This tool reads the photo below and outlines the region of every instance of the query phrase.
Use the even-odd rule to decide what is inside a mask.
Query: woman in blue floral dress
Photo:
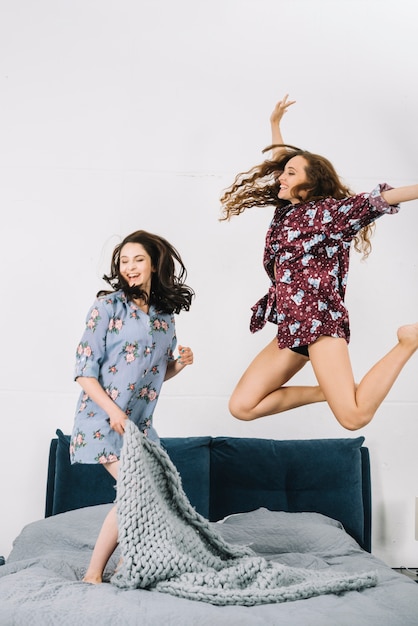
[[[270,159],[237,177],[221,198],[225,220],[251,207],[276,207],[266,238],[263,263],[270,280],[269,292],[252,307],[250,330],[255,333],[269,321],[277,325],[277,336],[256,356],[239,381],[230,399],[229,409],[237,419],[251,420],[315,402],[326,401],[340,424],[351,431],[361,428],[370,422],[404,366],[418,348],[418,323],[406,325],[398,329],[396,345],[374,365],[357,386],[353,375],[348,350],[350,335],[348,312],[345,305],[345,294],[352,243],[367,256],[370,251],[371,226],[382,215],[397,213],[401,202],[418,199],[418,184],[393,189],[385,184],[378,185],[369,193],[352,194],[340,179],[331,163],[324,157],[284,144],[280,128],[282,116],[293,103],[286,95],[276,106],[270,118],[272,129],[272,155]],[[310,361],[318,383],[316,386],[292,386],[287,383]]]
[[[178,346],[179,358],[173,358],[177,342],[174,315],[182,310],[189,310],[194,293],[185,283],[186,271],[180,256],[174,247],[162,237],[141,230],[128,235],[113,251],[110,275],[104,277],[114,290],[100,292],[87,315],[85,330],[76,352],[75,378],[82,388],[78,403],[70,445],[71,463],[100,463],[117,479],[119,460],[126,420],[131,419],[146,436],[158,443],[158,436],[153,426],[153,415],[163,382],[179,373],[184,367],[193,363],[193,353],[189,347]],[[101,582],[104,568],[117,543],[117,527],[116,510],[112,508],[103,525],[84,581],[94,583]]]

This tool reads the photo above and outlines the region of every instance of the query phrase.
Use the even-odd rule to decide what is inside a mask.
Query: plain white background
[[[409,363],[371,424],[356,434],[343,430],[323,403],[245,424],[233,419],[226,409],[230,392],[249,361],[275,334],[272,324],[254,336],[248,330],[250,307],[269,287],[262,266],[264,236],[272,211],[253,209],[227,223],[219,223],[219,197],[236,173],[261,161],[261,149],[269,143],[269,115],[276,101],[287,92],[298,101],[282,122],[286,141],[328,156],[348,185],[358,192],[370,190],[384,180],[395,186],[417,182],[417,9],[414,0],[212,0],[208,3],[195,0],[0,0],[0,63],[1,349],[0,372],[1,432],[1,511],[0,554],[7,556],[22,526],[43,516],[49,442],[58,427],[70,433],[79,386],[73,381],[74,352],[84,327],[85,315],[102,283],[114,245],[127,233],[142,227],[165,236],[180,250],[188,270],[188,282],[197,291],[192,310],[177,317],[178,340],[194,349],[196,364],[165,385],[154,422],[161,436],[226,435],[284,439],[364,436],[372,457],[374,552],[392,566],[418,566],[418,547],[414,535],[414,504],[418,489],[418,414],[417,355]],[[418,202],[404,204],[399,215],[379,220],[370,259],[365,262],[353,254],[347,299],[351,315],[353,365],[357,379],[395,342],[398,325],[418,320],[417,267]],[[309,364],[298,376],[299,382],[313,382]]]

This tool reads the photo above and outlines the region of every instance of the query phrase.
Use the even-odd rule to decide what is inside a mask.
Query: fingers
[[[182,365],[191,365],[193,362],[193,353],[190,347],[184,347],[179,345],[178,350],[179,348],[179,355],[177,358],[177,362]]]
[[[282,100],[278,102],[277,106],[285,112],[288,108],[296,102],[295,100],[288,100],[288,94],[286,94]]]
[[[125,417],[127,418],[123,418],[120,420],[112,422],[111,420],[110,424],[111,428],[116,432],[121,435],[124,435],[125,430],[125,426],[126,420],[129,418]]]
[[[293,105],[297,101],[293,100],[289,100],[288,93],[281,100],[277,102],[274,109],[271,117],[273,121],[279,121],[288,108]]]

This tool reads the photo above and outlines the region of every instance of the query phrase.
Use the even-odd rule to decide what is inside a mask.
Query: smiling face
[[[131,288],[133,285],[140,286],[149,296],[151,288],[151,278],[154,270],[150,256],[142,245],[138,243],[130,243],[125,243],[120,252],[120,259],[119,268],[120,274]]]
[[[279,199],[288,201],[293,204],[300,202],[300,200],[293,195],[292,190],[295,186],[307,182],[306,169],[308,162],[304,157],[298,155],[291,158],[286,164],[284,170],[279,176],[280,188],[278,195]]]

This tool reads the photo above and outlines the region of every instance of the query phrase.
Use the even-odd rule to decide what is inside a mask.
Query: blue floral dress
[[[77,348],[76,357],[75,376],[96,377],[108,394],[146,436],[159,443],[158,435],[152,425],[153,415],[166,372],[168,362],[174,359],[173,352],[177,343],[175,329],[174,315],[159,312],[151,305],[148,315],[127,298],[121,290],[98,298],[88,312],[85,331]],[[108,415],[82,390],[78,401],[74,425],[70,443],[70,457],[72,463],[108,463],[119,459],[123,437],[111,429]]]
[[[348,274],[351,243],[356,234],[364,227],[386,214],[393,214],[399,211],[398,205],[389,205],[380,194],[391,187],[386,184],[380,184],[370,193],[362,193],[340,200],[328,198],[277,208],[267,233],[263,261],[265,269],[271,281],[269,292],[253,306],[250,327],[251,333],[262,329],[267,321],[277,324],[277,340],[280,348],[292,348],[311,344],[320,336],[344,337],[348,343],[350,338],[349,317],[344,301]]]

